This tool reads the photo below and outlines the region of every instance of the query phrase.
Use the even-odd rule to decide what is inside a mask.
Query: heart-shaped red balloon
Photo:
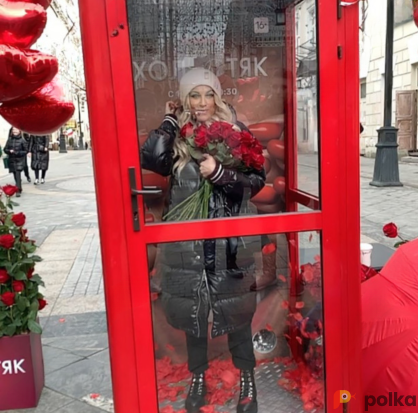
[[[21,2],[11,2],[7,0],[0,0],[0,44],[24,48],[28,48],[35,43],[42,34],[45,28],[47,20],[47,11],[41,6],[36,4]]]
[[[26,96],[34,92],[53,79],[58,71],[58,61],[55,57],[32,50],[23,51],[15,48],[4,45],[0,45],[0,102],[5,102],[18,99]]]
[[[23,2],[28,3],[37,4],[41,5],[44,9],[47,9],[50,5],[52,2],[52,0],[9,0],[9,1],[14,3],[19,2]]]
[[[73,102],[67,102],[57,96],[56,91],[57,87],[54,82],[50,82],[41,89],[30,96],[22,100],[4,103],[0,108],[0,115],[9,123],[13,126],[27,133],[37,135],[43,135],[52,133],[56,131],[70,119],[74,113],[75,109]]]

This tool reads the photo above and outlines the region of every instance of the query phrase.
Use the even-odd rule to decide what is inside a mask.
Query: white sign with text
[[[269,33],[269,21],[268,17],[255,17],[254,20],[254,33],[260,34],[264,34]]]

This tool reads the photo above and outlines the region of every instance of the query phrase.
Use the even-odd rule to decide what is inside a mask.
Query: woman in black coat
[[[251,289],[254,279],[255,264],[253,254],[261,250],[260,237],[248,238],[244,242],[237,238],[172,243],[162,245],[160,257],[162,304],[168,321],[173,327],[185,331],[188,356],[188,366],[193,375],[186,403],[187,413],[197,413],[204,404],[206,391],[205,371],[208,367],[207,349],[208,333],[208,316],[212,311],[213,323],[210,336],[215,337],[227,334],[229,346],[234,364],[241,372],[241,389],[237,413],[257,413],[257,401],[254,377],[255,357],[253,351],[251,324],[256,306],[256,295]],[[238,216],[249,200],[263,188],[265,183],[265,172],[253,170],[247,173],[225,168],[208,154],[199,164],[192,159],[183,140],[178,137],[182,126],[190,122],[196,126],[216,119],[234,123],[242,129],[246,127],[235,121],[233,112],[221,99],[221,86],[217,77],[211,72],[201,67],[188,72],[180,82],[181,109],[173,101],[166,104],[166,116],[160,128],[151,132],[141,151],[141,163],[143,168],[165,176],[170,176],[170,189],[168,195],[166,213],[198,190],[203,179],[208,179],[213,185],[213,192],[208,205],[208,219]]]
[[[22,132],[19,129],[12,127],[9,132],[9,136],[5,146],[4,151],[8,156],[9,160],[9,172],[14,174],[15,183],[18,188],[18,192],[15,196],[19,197],[21,196],[22,188],[21,173],[24,169],[25,165],[25,159],[28,152],[28,145],[26,141],[23,136]]]
[[[27,160],[27,156],[25,156],[25,165],[23,171],[25,175],[28,182],[29,183],[31,182],[31,178],[30,177],[28,164]],[[27,143],[27,144],[29,148],[30,135],[23,133],[23,136]]]
[[[49,140],[48,136],[39,136],[31,135],[29,143],[29,151],[31,154],[31,167],[35,173],[35,178],[34,185],[39,185],[39,171],[42,171],[41,180],[41,184],[45,184],[45,178],[49,165]]]

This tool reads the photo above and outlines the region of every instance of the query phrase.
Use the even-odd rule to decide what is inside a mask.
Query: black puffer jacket
[[[48,136],[37,136],[31,135],[29,143],[29,151],[32,154],[31,159],[31,168],[34,170],[48,170],[49,162],[49,140]]]
[[[4,148],[4,152],[8,155],[9,159],[9,172],[11,173],[23,170],[26,164],[26,156],[28,152],[28,145],[26,141],[21,133],[15,136],[10,133],[8,139]]]
[[[245,244],[242,239],[234,238],[164,244],[161,247],[160,261],[162,301],[168,322],[175,328],[183,330],[192,336],[207,337],[209,309],[213,310],[213,327],[210,336],[215,337],[238,330],[250,324],[256,307],[256,298],[250,287],[254,282],[254,254],[261,250],[260,237],[245,237]],[[160,128],[151,132],[141,150],[141,160],[143,168],[165,176],[171,176],[166,205],[166,212],[187,198],[199,188],[202,179],[198,164],[192,160],[178,173],[173,173],[173,144],[178,132],[178,127],[175,117],[167,115]],[[255,171],[243,173],[228,169],[224,169],[218,164],[217,168],[211,176],[214,190],[209,202],[209,218],[217,218],[237,216],[246,211],[248,201],[264,187],[265,179],[265,171]]]

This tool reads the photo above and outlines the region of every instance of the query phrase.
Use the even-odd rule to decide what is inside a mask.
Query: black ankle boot
[[[240,394],[238,403],[237,408],[237,413],[258,413],[257,394],[253,370],[241,370],[240,389]]]
[[[205,406],[205,398],[207,391],[204,373],[200,374],[193,374],[191,383],[187,398],[185,404],[186,409],[188,413],[199,413],[201,407]]]

